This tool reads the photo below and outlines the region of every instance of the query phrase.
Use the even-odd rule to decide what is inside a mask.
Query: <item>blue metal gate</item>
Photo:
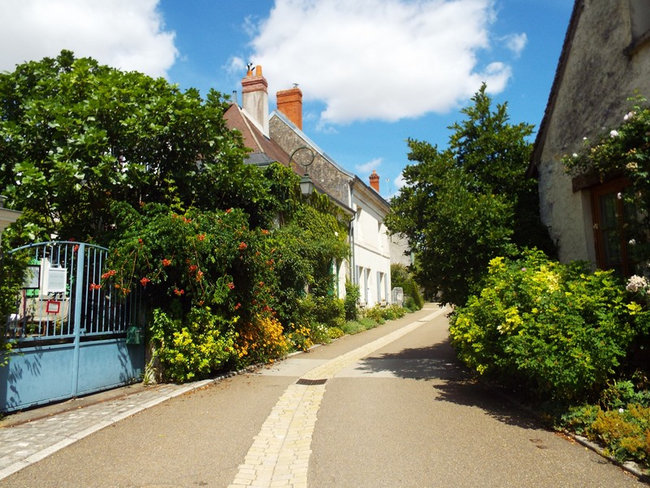
[[[11,251],[30,253],[31,258],[20,295],[17,299],[15,312],[8,317],[3,332],[6,338],[16,342],[5,366],[0,368],[0,411],[8,412],[111,388],[136,381],[142,376],[144,365],[144,345],[140,339],[144,316],[136,292],[124,297],[119,289],[99,287],[109,250],[92,244],[64,241],[41,243],[22,247]]]

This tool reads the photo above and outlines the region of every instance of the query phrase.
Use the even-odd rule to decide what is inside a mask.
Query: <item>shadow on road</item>
[[[448,340],[424,348],[408,348],[396,353],[386,353],[369,357],[361,361],[357,369],[371,374],[375,373],[381,375],[387,373],[394,377],[427,381],[432,381],[433,401],[454,403],[460,405],[479,408],[494,418],[504,423],[525,428],[543,428],[542,422],[510,399],[505,391],[479,382],[471,372],[459,362]]]

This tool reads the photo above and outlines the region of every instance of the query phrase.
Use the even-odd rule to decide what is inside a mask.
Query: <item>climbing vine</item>
[[[641,264],[638,272],[648,275],[650,255],[650,215],[647,211],[650,207],[650,108],[644,98],[639,97],[631,100],[632,106],[627,112],[621,114],[621,122],[617,127],[609,128],[594,140],[583,138],[583,148],[579,151],[564,157],[563,161],[570,176],[589,176],[603,182],[616,178],[624,178],[630,184],[617,195],[634,214],[634,218],[626,222],[626,235],[633,261]]]

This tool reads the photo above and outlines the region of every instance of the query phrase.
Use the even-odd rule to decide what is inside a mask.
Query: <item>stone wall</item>
[[[348,206],[351,206],[349,184],[353,177],[339,169],[334,165],[321,153],[316,152],[314,161],[306,170],[312,180],[336,199]],[[291,155],[296,149],[306,146],[312,147],[313,143],[305,140],[300,137],[299,133],[294,130],[284,121],[279,118],[277,114],[273,114],[269,123],[271,138],[279,144],[285,152]]]

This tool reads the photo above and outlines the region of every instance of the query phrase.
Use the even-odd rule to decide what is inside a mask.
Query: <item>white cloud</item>
[[[478,54],[489,49],[489,28],[495,17],[492,0],[337,0],[277,0],[268,18],[259,24],[258,33],[251,43],[254,63],[262,65],[273,91],[290,87],[293,82],[299,82],[306,101],[319,100],[326,104],[320,118],[326,123],[346,123],[356,120],[375,119],[393,121],[407,117],[416,117],[429,112],[447,112],[476,92],[484,80],[492,93],[503,90],[511,74],[508,66],[496,62],[482,69]]]
[[[0,45],[5,46],[0,51],[0,71],[14,71],[15,65],[30,60],[39,60],[45,56],[54,57],[63,49],[72,50],[77,57],[91,56],[102,63],[126,70],[137,70],[153,76],[165,76],[167,71],[173,64],[178,55],[174,42],[174,32],[164,31],[164,22],[157,8],[158,0],[2,0],[0,4]]]
[[[230,58],[225,66],[226,71],[230,74],[236,74],[241,75],[246,67],[246,63],[242,58],[237,56],[234,56]]]
[[[398,190],[405,186],[406,186],[406,181],[403,175],[403,173],[400,173],[398,177],[395,179],[394,184],[395,186]]]
[[[519,34],[511,34],[506,36],[501,39],[505,44],[506,47],[513,52],[516,57],[520,56],[528,41],[526,32]]]
[[[358,172],[362,174],[370,174],[372,170],[377,170],[381,165],[383,159],[380,157],[371,160],[366,163],[357,165],[355,167]]]

